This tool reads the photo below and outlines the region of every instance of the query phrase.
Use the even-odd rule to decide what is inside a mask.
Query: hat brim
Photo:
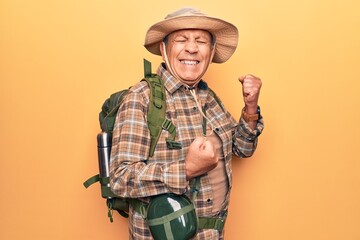
[[[157,55],[161,55],[160,48],[160,44],[167,35],[175,31],[187,29],[198,29],[205,30],[209,32],[215,36],[216,40],[216,46],[214,56],[212,62],[217,63],[222,63],[228,60],[232,55],[235,51],[237,46],[238,40],[238,31],[236,27],[230,23],[220,19],[206,16],[181,16],[173,18],[166,19],[151,26],[147,32],[144,45],[148,51],[152,53]]]

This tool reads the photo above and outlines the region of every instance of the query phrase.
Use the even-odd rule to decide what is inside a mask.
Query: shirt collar
[[[164,83],[165,88],[172,94],[177,90],[182,87],[187,87],[181,81],[172,76],[170,72],[166,70],[166,68],[165,63],[161,63],[157,70],[157,75],[160,76]],[[206,82],[202,80],[201,79],[197,86],[199,90],[200,89],[203,90],[207,90],[208,88],[208,86]]]

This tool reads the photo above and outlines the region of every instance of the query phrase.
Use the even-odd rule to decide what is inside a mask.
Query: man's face
[[[171,33],[168,37],[168,42],[166,49],[168,59],[168,63],[171,67],[175,74],[181,81],[190,86],[196,83],[203,76],[207,69],[209,64],[212,59],[213,49],[211,42],[211,36],[209,32],[202,30],[192,29],[186,30],[181,30]],[[164,60],[164,53],[161,45],[160,49]]]

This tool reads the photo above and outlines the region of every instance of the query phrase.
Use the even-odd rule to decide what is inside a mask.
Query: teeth
[[[199,63],[199,61],[194,61],[186,60],[182,60],[181,63],[184,64],[191,65],[195,65]]]

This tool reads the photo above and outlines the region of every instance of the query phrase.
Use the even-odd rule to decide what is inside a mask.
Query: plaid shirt
[[[186,194],[191,198],[190,186],[194,185],[194,180],[186,181],[185,159],[189,146],[196,137],[203,135],[203,121],[196,103],[193,97],[183,83],[173,77],[161,64],[156,72],[163,80],[166,91],[166,116],[176,127],[176,141],[181,142],[183,149],[168,149],[165,140],[171,136],[167,131],[163,130],[156,146],[154,156],[149,159],[150,136],[146,118],[149,101],[149,88],[146,82],[142,81],[132,87],[120,106],[116,122],[114,127],[111,158],[110,175],[112,191],[118,196],[126,198],[140,198],[148,203],[150,196],[171,192],[177,194]],[[250,129],[245,121],[241,118],[238,124],[233,118],[208,92],[208,87],[204,81],[200,81],[197,88],[198,97],[201,103],[206,106],[206,114],[210,121],[214,125],[216,134],[221,139],[227,176],[230,190],[232,177],[231,162],[233,154],[242,158],[251,156],[256,149],[257,139],[263,129],[263,119],[259,119],[256,130]],[[209,177],[205,175],[200,178],[200,190],[197,196],[195,205],[198,216],[211,216],[212,210],[212,191]],[[130,239],[152,239],[150,232],[142,216],[130,207],[129,227]],[[222,235],[217,230],[200,230],[195,239],[221,239]],[[223,211],[228,208],[230,191],[227,194]]]

